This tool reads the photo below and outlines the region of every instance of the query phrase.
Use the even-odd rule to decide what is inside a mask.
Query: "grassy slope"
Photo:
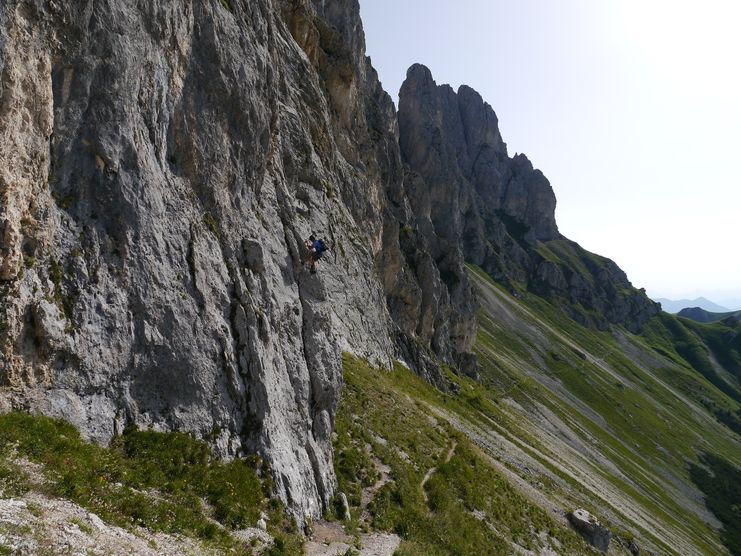
[[[336,439],[336,468],[341,490],[347,493],[357,518],[361,488],[377,482],[378,474],[370,456],[389,466],[391,481],[379,489],[369,507],[373,528],[394,531],[404,539],[399,555],[487,554],[496,555],[515,553],[516,547],[538,551],[542,548],[552,548],[563,554],[588,554],[592,552],[579,537],[512,487],[471,440],[457,431],[442,416],[435,417],[435,409],[462,417],[477,414],[480,407],[489,408],[483,392],[468,390],[477,386],[466,382],[463,396],[452,396],[439,392],[399,364],[390,372],[374,369],[361,360],[345,355],[344,362],[345,387],[337,418]],[[434,467],[438,468],[424,487],[428,497],[426,502],[420,485],[427,471]],[[446,464],[444,459],[452,448],[452,456]]]
[[[679,317],[686,318],[701,323],[710,323],[724,320],[730,317],[734,317],[737,319],[741,319],[741,311],[719,312],[711,312],[698,307],[691,308],[684,308],[676,315]]]
[[[482,368],[482,384],[447,374],[458,395],[440,394],[400,366],[391,373],[375,371],[356,359],[345,358],[346,387],[337,422],[337,468],[341,489],[350,494],[351,505],[358,506],[362,489],[376,482],[378,475],[370,455],[389,465],[393,481],[381,488],[370,506],[373,527],[397,531],[404,539],[402,554],[479,554],[484,546],[497,555],[519,546],[533,550],[549,546],[564,554],[590,550],[563,527],[562,512],[584,506],[617,532],[616,552],[625,552],[628,540],[661,554],[717,554],[725,552],[716,520],[704,505],[702,493],[691,483],[707,460],[700,457],[706,452],[739,465],[739,440],[706,409],[709,403],[733,412],[739,406],[676,352],[676,338],[657,337],[655,321],[640,338],[618,330],[608,333],[584,328],[538,297],[523,293],[513,298],[477,269],[471,269],[481,302],[477,349]],[[428,503],[418,487],[426,471],[435,466],[439,468],[427,485]],[[452,460],[442,466],[439,461],[457,441]]]
[[[699,372],[705,378],[718,389],[737,402],[741,402],[741,325],[738,321],[720,322],[704,324],[662,313],[651,321],[643,335],[650,341],[652,347],[673,361]]]
[[[687,461],[698,461],[699,453],[708,451],[739,465],[739,439],[718,423],[698,401],[703,400],[733,412],[739,405],[709,382],[664,342],[664,356],[655,350],[657,339],[650,334],[641,338],[617,331],[612,334],[586,330],[537,297],[522,293],[517,301],[475,268],[471,270],[482,300],[477,347],[485,383],[509,403],[500,403],[497,410],[513,424],[504,433],[528,455],[519,457],[520,465],[527,460],[551,481],[553,499],[584,505],[608,522],[641,538],[644,544],[664,552],[719,554],[722,550],[716,533],[705,521],[712,520],[701,501],[701,494],[691,486]]]
[[[269,479],[261,480],[257,473],[268,476],[259,460],[220,462],[211,458],[206,444],[181,433],[168,434],[131,430],[114,439],[111,447],[105,448],[84,442],[75,428],[67,423],[47,418],[12,413],[0,416],[0,497],[17,497],[32,489],[48,496],[67,499],[95,513],[105,521],[123,527],[138,526],[154,531],[182,534],[202,540],[204,547],[225,553],[252,554],[250,547],[232,538],[227,532],[255,525],[261,511],[268,513],[276,544],[267,554],[300,554],[303,542],[295,530],[295,524],[288,520],[279,501],[268,496],[271,486]],[[41,466],[44,477],[40,480],[23,471],[18,459],[26,459]]]
[[[710,454],[705,454],[702,458],[702,465],[692,464],[690,468],[690,477],[706,495],[708,505],[724,525],[722,536],[724,542],[734,556],[741,555],[741,510],[741,469],[734,467],[727,462]]]
[[[434,390],[400,366],[385,374],[349,357],[345,358],[345,389],[337,420],[336,463],[340,486],[356,509],[363,489],[379,480],[373,456],[391,467],[392,482],[381,488],[370,506],[373,527],[396,531],[405,539],[401,554],[507,553],[517,546],[535,550],[549,546],[564,554],[590,551],[564,527],[563,512],[585,506],[618,534],[611,550],[626,554],[629,541],[660,554],[722,554],[733,535],[717,531],[721,525],[707,509],[693,478],[707,493],[719,490],[702,472],[711,460],[740,465],[739,439],[707,409],[719,408],[732,413],[738,410],[738,403],[719,389],[677,352],[677,337],[664,335],[666,316],[657,317],[640,337],[617,329],[605,333],[584,328],[544,300],[523,292],[513,297],[476,268],[470,268],[481,302],[477,347],[482,377],[481,384],[447,373],[456,396]],[[427,485],[428,503],[418,487],[426,471],[435,466],[439,468]],[[450,463],[439,464],[455,440],[457,444]],[[726,517],[732,516],[726,499],[717,501]]]

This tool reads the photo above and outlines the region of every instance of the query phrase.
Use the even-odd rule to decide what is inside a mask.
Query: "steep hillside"
[[[271,479],[265,463],[256,458],[225,463],[212,456],[205,444],[181,433],[161,433],[128,429],[107,448],[85,443],[71,424],[46,418],[13,413],[0,416],[0,550],[4,554],[63,554],[72,552],[98,555],[111,554],[199,554],[252,553],[253,548],[263,554],[300,554],[303,542],[295,521],[287,518],[279,501],[271,497]]]
[[[401,554],[546,553],[551,549],[560,554],[589,553],[589,547],[568,535],[566,513],[581,507],[587,509],[613,532],[609,554],[719,554],[740,549],[735,537],[738,493],[712,485],[712,476],[728,484],[741,465],[739,438],[713,416],[708,406],[739,412],[739,404],[718,390],[689,362],[676,354],[664,354],[655,330],[672,317],[653,317],[646,334],[637,336],[618,326],[604,332],[585,328],[539,296],[521,290],[515,297],[476,267],[469,268],[480,304],[476,349],[480,363],[481,383],[448,372],[449,395],[432,389],[399,364],[391,374],[371,368],[354,358],[345,357],[346,388],[339,410],[335,460],[341,489],[348,494],[357,524],[394,531],[402,536]]]
[[[711,312],[699,307],[689,307],[683,309],[677,313],[677,316],[690,319],[702,323],[708,323],[720,321],[732,317],[741,318],[741,311],[721,312]]]
[[[738,493],[733,489],[739,468],[739,438],[702,407],[708,401],[738,413],[739,405],[720,392],[677,353],[668,353],[655,332],[673,317],[656,317],[641,337],[615,326],[608,332],[587,329],[541,298],[522,290],[514,297],[475,266],[468,272],[480,301],[478,338],[475,346],[481,365],[481,382],[443,369],[448,393],[435,388],[399,362],[390,372],[346,353],[343,358],[344,389],[337,416],[334,465],[341,494],[333,499],[325,522],[308,529],[307,554],[343,554],[354,548],[362,554],[407,555],[462,554],[594,554],[599,553],[569,528],[567,514],[577,508],[586,508],[612,531],[608,554],[737,554]],[[264,499],[253,470],[261,467],[260,461],[226,467],[208,462],[204,447],[186,437],[127,431],[115,440],[110,455],[98,447],[84,447],[69,426],[10,415],[0,420],[1,443],[16,447],[0,461],[3,496],[17,499],[15,506],[57,521],[64,504],[48,496],[67,497],[115,525],[134,517],[137,537],[176,551],[251,552],[259,538],[257,554],[299,554],[301,543],[294,526],[282,517],[279,505]],[[49,548],[62,546],[49,527],[29,540],[23,532],[20,515],[0,530],[15,545],[44,542]],[[105,539],[114,533],[95,514],[66,510],[71,523],[85,535]],[[259,510],[269,511],[268,534],[253,527]],[[224,478],[242,487],[239,497],[220,490]],[[45,466],[46,487],[24,458]],[[213,525],[200,509],[214,503],[218,511]],[[344,515],[342,495],[348,499],[350,520],[337,522]],[[203,496],[206,506],[191,502]],[[196,472],[204,481],[188,480]],[[118,533],[121,542],[135,543]],[[187,536],[169,537],[175,531]]]
[[[685,319],[674,318],[662,312],[644,331],[644,336],[649,338],[657,352],[699,373],[716,388],[737,402],[741,402],[741,324],[734,317],[711,324],[703,324]],[[695,398],[699,400],[718,416],[721,420],[738,433],[741,433],[741,411],[729,412],[727,407],[717,406],[713,397],[707,395],[706,388],[695,391],[690,390]]]
[[[478,423],[481,410],[491,415],[494,408],[483,389],[468,380],[448,375],[449,381],[462,389],[459,395],[446,395],[426,384],[408,369],[398,364],[391,373],[375,369],[360,360],[346,356],[344,362],[345,390],[338,415],[336,467],[341,489],[348,493],[353,519],[349,528],[370,527],[397,532],[403,539],[398,553],[404,555],[485,554],[493,556],[521,551],[532,553],[591,554],[591,550],[581,538],[569,529],[563,516],[551,507],[542,507],[542,497],[512,481],[512,474],[488,453],[466,429]]]
[[[573,503],[584,504],[605,520],[631,532],[659,553],[715,553],[721,550],[712,527],[719,525],[704,505],[699,490],[691,486],[688,461],[698,462],[702,453],[712,453],[739,466],[739,439],[703,406],[710,405],[737,414],[740,405],[713,386],[694,366],[683,358],[661,353],[663,343],[652,333],[667,317],[654,317],[645,333],[637,337],[616,327],[607,333],[584,329],[535,296],[524,294],[516,300],[479,272],[475,270],[482,303],[478,349],[484,375],[505,403],[498,404],[511,417],[505,435],[521,448],[524,440],[526,451],[514,460],[548,475],[555,472],[565,490],[560,494]]]

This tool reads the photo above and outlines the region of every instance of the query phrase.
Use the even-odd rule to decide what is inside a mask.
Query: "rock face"
[[[403,89],[399,116],[366,57],[358,1],[292,0],[110,1],[7,0],[0,5],[0,408],[40,412],[73,422],[88,438],[104,443],[129,423],[161,430],[183,430],[209,439],[222,457],[256,452],[271,462],[277,492],[300,518],[320,515],[335,490],[330,438],[341,387],[341,351],[350,351],[384,367],[397,358],[443,388],[440,361],[474,375],[475,301],[463,262],[474,262],[505,283],[518,281],[585,311],[605,316],[603,321],[638,325],[651,309],[614,264],[580,250],[559,236],[553,215],[555,197],[546,179],[522,155],[509,159],[493,112],[472,89],[437,87],[425,67],[413,66]],[[326,238],[331,248],[315,276],[307,273],[303,240],[313,232]]]
[[[577,509],[567,515],[568,520],[577,532],[591,545],[601,551],[606,553],[608,549],[611,536],[610,530],[600,524],[590,513],[583,509]]]
[[[624,273],[611,260],[591,254],[559,234],[555,219],[556,198],[548,181],[522,153],[510,158],[498,128],[498,119],[491,107],[471,88],[462,85],[456,93],[449,85],[437,85],[427,67],[417,64],[410,68],[400,92],[399,123],[402,157],[413,176],[407,181],[414,212],[423,220],[428,242],[439,250],[434,258],[450,257],[440,265],[447,284],[454,292],[457,284],[466,284],[459,257],[447,254],[460,248],[464,261],[478,265],[500,282],[521,286],[551,298],[582,323],[603,328],[617,322],[636,332],[646,320],[658,312],[658,306],[632,287]]]
[[[3,407],[41,412],[74,422],[88,438],[104,442],[129,423],[163,430],[178,429],[210,437],[222,456],[257,452],[271,462],[278,493],[299,516],[318,516],[334,491],[330,436],[341,385],[340,352],[346,349],[385,366],[396,356],[438,383],[437,360],[470,362],[473,314],[451,326],[452,300],[424,243],[411,245],[405,231],[413,217],[404,187],[395,110],[366,57],[358,3],[265,0],[189,2],[92,1],[70,4],[44,0],[9,0],[0,7],[0,228],[0,374]],[[312,231],[326,237],[332,249],[314,276],[305,271],[303,241]]]

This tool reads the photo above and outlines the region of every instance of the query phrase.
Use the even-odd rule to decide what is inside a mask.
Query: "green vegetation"
[[[45,494],[68,499],[96,513],[105,521],[121,526],[141,526],[153,531],[186,534],[223,549],[246,549],[229,536],[228,531],[254,525],[261,511],[268,513],[277,540],[272,554],[301,554],[302,540],[296,533],[295,523],[288,519],[280,502],[269,497],[271,486],[268,470],[263,462],[256,458],[225,463],[213,459],[205,443],[180,433],[158,433],[130,428],[113,440],[110,448],[104,448],[84,442],[75,428],[63,421],[12,413],[0,417],[0,486],[4,496],[18,495],[30,489],[39,490]],[[35,484],[25,473],[18,473],[17,456],[42,465],[45,477],[44,484]]]
[[[361,503],[362,489],[372,486],[380,479],[380,475],[363,446],[353,439],[363,439],[362,428],[357,424],[345,419],[338,419],[336,431],[336,440],[334,444],[335,454],[335,468],[340,491],[345,493],[351,506],[358,507]]]
[[[594,284],[594,272],[602,266],[602,262],[598,260],[594,260],[587,257],[588,253],[581,249],[577,249],[571,241],[563,239],[561,240],[553,240],[539,246],[538,253],[548,252],[551,254],[550,261],[554,258],[558,260],[560,266],[569,273],[574,272],[578,273],[584,280],[591,284]]]
[[[558,239],[545,242],[538,242],[534,251],[545,260],[557,265],[564,273],[567,278],[572,274],[576,274],[586,282],[594,286],[596,277],[605,269],[608,259],[587,251],[574,242],[566,239]]]
[[[49,274],[51,280],[55,288],[56,295],[61,295],[60,288],[61,290],[62,272],[62,268],[60,263],[56,259],[52,258],[50,261]]]
[[[512,442],[546,470],[551,481],[540,480],[546,491],[590,510],[627,538],[632,535],[669,553],[684,545],[687,550],[710,554],[718,553],[718,536],[693,508],[693,502],[674,485],[690,482],[686,462],[698,460],[698,446],[708,446],[731,461],[738,461],[737,445],[731,435],[702,410],[711,403],[719,420],[723,411],[736,418],[739,405],[723,394],[676,352],[671,334],[664,338],[656,334],[653,321],[643,336],[634,336],[618,328],[603,332],[583,327],[558,308],[532,293],[520,291],[516,300],[478,268],[469,267],[477,287],[482,293],[476,349],[481,367],[482,383],[491,393],[485,393],[484,400],[491,400],[488,423],[477,421]],[[620,504],[637,505],[672,531],[672,536],[656,537],[656,527],[620,512]],[[576,439],[598,456],[596,460],[563,459]],[[555,441],[542,425],[544,415],[567,437]],[[604,520],[605,506],[611,506],[612,519]],[[497,304],[487,304],[487,296],[499,299]],[[476,416],[469,413],[466,418],[476,423]],[[506,399],[509,403],[494,403]]]
[[[741,321],[732,317],[712,323],[704,324],[684,319],[680,319],[683,325],[699,337],[723,368],[728,371],[735,381],[737,395],[739,391],[738,385],[741,381]]]
[[[87,534],[91,534],[94,532],[93,531],[92,527],[80,519],[79,518],[73,517],[70,521],[79,528],[79,529]]]
[[[68,210],[72,203],[74,199],[74,192],[70,191],[63,195],[55,191],[51,191],[51,195],[53,199],[59,208],[63,210]]]
[[[680,319],[665,313],[661,313],[650,322],[645,334],[650,338],[656,340],[663,349],[662,354],[671,357],[676,354],[717,388],[738,402],[741,402],[741,391],[720,376],[710,360],[710,351],[702,340],[705,336],[713,342],[721,359],[727,363],[739,374],[739,346],[741,346],[741,338],[737,333],[736,338],[723,338],[722,324],[705,325],[685,319]]]
[[[27,473],[17,464],[11,461],[6,461],[4,458],[0,460],[0,497],[12,497],[19,496],[28,492],[29,488],[28,484],[29,480]]]
[[[49,263],[49,276],[54,287],[53,296],[49,301],[56,304],[70,323],[73,323],[75,299],[71,296],[65,296],[62,285],[63,273],[64,271],[61,263],[52,257]]]
[[[373,528],[396,532],[404,539],[398,555],[486,554],[513,554],[515,545],[534,550],[550,547],[567,554],[585,554],[591,551],[575,533],[559,525],[543,510],[514,490],[482,452],[447,422],[447,416],[479,414],[481,403],[486,410],[493,410],[492,402],[483,397],[484,388],[468,380],[449,374],[448,378],[464,393],[460,397],[439,392],[400,364],[390,372],[374,369],[364,362],[347,355],[343,358],[345,387],[337,418],[336,468],[341,490],[347,493],[354,513],[358,514],[361,490],[375,484],[376,492],[367,508]],[[374,462],[375,458],[390,468],[388,480],[382,481]],[[423,477],[434,468],[428,480],[422,489]]]
[[[691,464],[690,475],[693,481],[705,494],[707,506],[723,524],[724,529],[721,538],[733,556],[741,555],[741,491],[741,469],[731,464],[722,458],[711,454],[702,454],[702,465]]]
[[[695,307],[693,308],[684,308],[676,314],[677,317],[684,318],[700,323],[712,323],[714,322],[725,321],[726,325],[731,323],[727,319],[732,319],[737,322],[741,317],[741,310],[724,312],[711,312],[699,307]]]
[[[203,215],[203,223],[212,233],[220,238],[219,225],[217,218],[210,211],[206,211]],[[223,0],[221,1],[227,1]]]
[[[697,323],[687,319],[675,317],[666,313],[661,313],[650,321],[641,333],[649,346],[659,354],[690,372],[677,375],[673,382],[682,389],[683,393],[705,406],[719,421],[738,434],[741,434],[741,327],[741,323],[734,319],[708,324]],[[706,383],[698,382],[698,374],[708,381]]]

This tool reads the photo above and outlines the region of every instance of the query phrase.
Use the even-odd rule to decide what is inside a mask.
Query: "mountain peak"
[[[425,82],[430,82],[434,84],[434,79],[431,71],[428,67],[423,64],[419,63],[413,63],[408,69],[406,75],[407,80],[413,80]]]
[[[473,88],[462,85],[456,94],[450,87],[436,84],[428,67],[413,65],[400,91],[399,128],[402,159],[421,181],[410,181],[412,210],[426,220],[423,228],[430,231],[431,244],[446,244],[448,250],[460,249],[462,259],[479,266],[498,280],[510,284],[521,284],[542,294],[560,299],[563,306],[584,323],[603,327],[611,323],[621,323],[636,331],[658,309],[643,293],[634,290],[623,273],[612,261],[593,256],[560,235],[555,219],[556,197],[548,180],[523,153],[509,157],[499,129],[496,113]]]
[[[670,313],[679,313],[682,309],[689,308],[699,308],[714,313],[725,313],[731,310],[701,296],[694,299],[683,299],[675,300],[664,298],[657,298],[656,301],[661,304],[663,310]]]

